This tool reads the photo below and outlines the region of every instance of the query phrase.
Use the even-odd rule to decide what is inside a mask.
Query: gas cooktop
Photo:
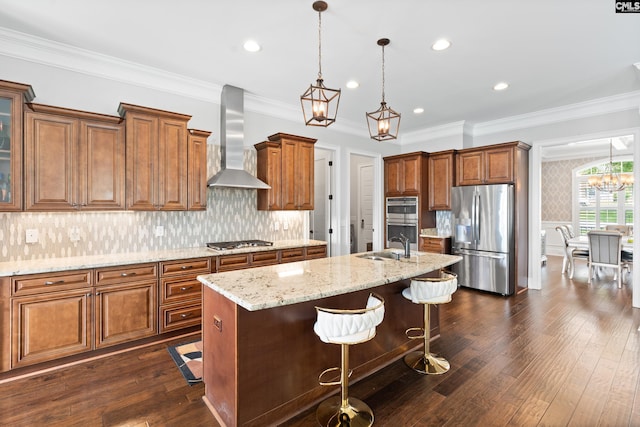
[[[260,240],[243,240],[241,241],[215,242],[206,244],[208,248],[216,250],[228,250],[249,247],[272,246],[273,242],[266,241]]]

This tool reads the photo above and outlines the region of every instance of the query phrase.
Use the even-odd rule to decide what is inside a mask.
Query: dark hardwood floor
[[[560,274],[561,257],[550,257],[547,267],[543,267],[543,291],[531,291],[509,298],[463,289],[456,292],[451,303],[441,306],[441,337],[432,343],[431,350],[447,357],[452,367],[448,373],[438,376],[423,376],[412,371],[399,361],[351,387],[349,393],[366,401],[374,410],[377,426],[640,426],[640,394],[638,390],[640,374],[640,310],[631,308],[630,283],[618,289],[612,275],[603,275],[591,285],[587,285],[586,266],[578,266],[573,281]],[[0,426],[219,426],[202,401],[203,385],[188,386],[170,358],[165,344],[159,344],[49,372],[0,384]],[[283,424],[289,427],[316,425],[314,411],[310,410]]]

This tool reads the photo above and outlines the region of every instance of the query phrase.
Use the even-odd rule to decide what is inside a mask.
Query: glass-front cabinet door
[[[23,124],[23,103],[32,101],[35,96],[31,86],[23,84],[0,80],[0,211],[18,211],[22,209],[22,168],[23,138],[22,134]]]

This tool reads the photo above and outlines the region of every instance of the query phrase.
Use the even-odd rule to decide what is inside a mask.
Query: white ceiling
[[[366,126],[365,112],[377,109],[381,99],[381,50],[375,41],[384,36],[392,41],[386,49],[386,99],[390,107],[402,114],[401,134],[462,121],[471,125],[640,90],[640,50],[640,14],[615,14],[613,0],[397,0],[328,0],[329,9],[322,14],[322,70],[326,86],[343,90],[337,119]],[[299,97],[318,76],[318,14],[312,8],[312,0],[22,0],[0,0],[0,27],[25,33],[217,85],[230,84],[244,88],[248,93],[299,108]],[[262,51],[250,55],[242,49],[243,42],[250,37],[262,44]],[[440,37],[451,39],[451,49],[435,53],[429,46]],[[510,89],[495,93],[491,88],[499,81],[510,82]],[[361,83],[357,90],[346,89],[346,82],[354,78]],[[425,108],[423,115],[412,114],[415,107]]]

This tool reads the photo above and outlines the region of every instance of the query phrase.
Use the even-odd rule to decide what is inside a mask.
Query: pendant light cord
[[[385,47],[386,46],[382,45],[382,101],[384,104],[385,100],[385,57],[384,53]]]
[[[319,39],[318,48],[318,59],[319,57],[318,64],[318,69],[319,67],[318,75],[318,79],[322,80],[321,60],[321,11],[318,11],[319,18],[318,33],[318,41]]]

